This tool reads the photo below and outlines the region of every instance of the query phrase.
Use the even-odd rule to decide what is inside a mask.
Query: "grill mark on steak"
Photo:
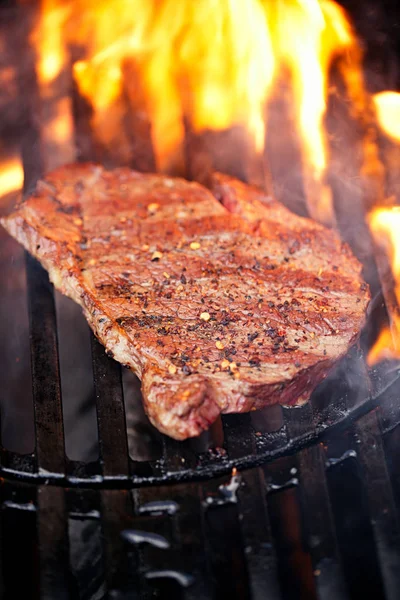
[[[361,266],[335,233],[293,214],[260,191],[221,174],[213,177],[214,195],[198,184],[156,175],[144,175],[123,169],[108,172],[95,164],[67,166],[48,175],[32,195],[2,224],[46,267],[55,286],[81,304],[91,328],[117,360],[131,367],[141,378],[144,404],[151,421],[162,431],[178,439],[199,434],[222,412],[241,412],[278,402],[286,405],[304,400],[355,340],[362,326],[369,293],[360,276]]]

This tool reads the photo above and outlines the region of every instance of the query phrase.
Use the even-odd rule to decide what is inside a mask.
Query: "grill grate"
[[[333,377],[318,390],[311,403],[296,409],[273,408],[271,415],[228,415],[222,418],[222,430],[213,431],[207,443],[223,438],[223,452],[204,453],[204,446],[162,438],[160,460],[140,461],[129,458],[121,367],[109,358],[94,337],[91,344],[98,427],[99,459],[92,462],[72,461],[65,455],[54,296],[45,271],[29,256],[26,261],[31,331],[33,391],[36,445],[33,453],[25,457],[3,449],[1,468],[5,480],[1,488],[2,553],[6,553],[15,530],[4,526],[11,513],[29,521],[29,552],[24,555],[26,561],[37,560],[40,566],[40,581],[29,581],[38,598],[103,598],[107,589],[111,598],[205,598],[230,596],[234,598],[356,598],[373,590],[376,598],[398,598],[400,557],[398,514],[392,490],[398,447],[393,441],[399,429],[400,411],[397,400],[398,378],[394,369],[391,382],[376,373],[369,383],[358,348]],[[349,363],[365,376],[361,394],[359,386],[353,394],[350,381],[337,386],[339,376],[348,372]],[[238,490],[230,479],[231,468],[240,465],[252,466],[242,473]],[[4,587],[11,585],[10,573],[4,570]],[[20,581],[21,594],[28,582]],[[324,421],[331,425],[325,432]]]
[[[364,416],[353,426],[332,436],[325,444],[313,444],[299,452],[243,472],[237,492],[233,491],[230,476],[199,483],[193,482],[133,489],[77,489],[54,486],[4,482],[2,486],[2,543],[3,557],[15,533],[15,527],[3,527],[10,518],[36,521],[37,529],[25,525],[25,550],[26,572],[37,548],[41,568],[40,589],[34,597],[55,598],[99,597],[94,590],[107,590],[112,598],[150,598],[157,588],[157,597],[219,598],[228,593],[232,598],[305,598],[332,599],[358,598],[372,590],[377,598],[398,599],[400,555],[398,515],[392,492],[392,474],[386,466],[384,447],[389,432],[383,426],[385,412],[390,404],[391,388],[382,399],[382,406]],[[72,535],[78,522],[87,534],[83,542]],[[85,549],[86,556],[79,566],[72,564],[72,556]],[[10,583],[10,573],[4,573],[4,585]],[[89,563],[92,567],[90,582],[86,581]],[[84,596],[84,590],[90,588],[94,596]],[[93,534],[99,525],[103,536]],[[396,457],[387,453],[388,464]],[[24,571],[25,565],[18,562],[18,569]],[[32,585],[21,581],[17,586]]]
[[[263,420],[254,421],[251,415],[228,415],[222,419],[224,452],[205,459],[194,445],[163,438],[161,460],[143,462],[129,459],[120,365],[108,358],[96,339],[91,340],[100,454],[99,459],[90,463],[69,460],[65,455],[54,298],[45,272],[32,258],[26,257],[32,347],[41,351],[32,353],[36,447],[33,455],[23,456],[3,450],[1,469],[6,479],[1,488],[2,554],[6,554],[15,530],[4,525],[10,516],[29,521],[26,561],[37,560],[40,566],[40,582],[32,579],[18,583],[21,593],[30,586],[40,598],[102,598],[108,589],[109,598],[181,597],[186,598],[219,598],[228,593],[232,598],[356,598],[373,590],[377,598],[397,599],[399,590],[400,554],[398,516],[392,489],[393,467],[398,446],[392,442],[400,424],[400,408],[397,402],[398,382],[394,372],[392,381],[384,390],[378,373],[365,387],[367,400],[351,395],[349,386],[342,384],[338,397],[332,399],[332,390],[338,395],[335,379],[320,389],[311,403],[298,409],[275,408],[270,423],[271,430],[256,436],[256,425],[262,427]],[[265,458],[276,459],[242,473],[240,488],[232,491],[229,472],[237,464],[265,463]],[[335,426],[324,432],[317,427],[324,419]],[[5,590],[11,584],[10,572],[3,571]],[[361,364],[359,350],[349,360]]]

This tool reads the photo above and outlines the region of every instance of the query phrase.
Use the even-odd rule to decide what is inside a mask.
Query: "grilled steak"
[[[115,359],[134,370],[141,379],[144,405],[150,420],[159,430],[179,440],[196,435],[209,426],[220,413],[250,411],[273,403],[294,404],[305,401],[312,391],[356,339],[363,324],[369,293],[360,276],[360,265],[336,233],[292,213],[259,190],[222,175],[215,175],[213,193],[196,183],[121,169],[108,171],[94,164],[66,166],[48,175],[12,215],[2,221],[6,229],[42,262],[55,286],[81,305],[92,330]]]

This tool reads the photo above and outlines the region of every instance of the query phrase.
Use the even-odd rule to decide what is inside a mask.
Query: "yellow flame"
[[[325,112],[329,68],[336,55],[345,53],[357,44],[345,12],[332,0],[205,0],[201,2],[166,0],[115,0],[111,3],[105,0],[80,0],[75,2],[72,16],[66,29],[69,42],[86,46],[86,57],[74,65],[74,75],[81,93],[93,106],[92,125],[103,144],[111,144],[118,136],[118,127],[123,137],[123,118],[126,112],[126,96],[137,106],[137,87],[141,98],[141,110],[145,111],[152,123],[152,138],[158,166],[162,170],[167,167],[170,154],[182,145],[184,136],[183,117],[187,118],[195,132],[226,129],[236,124],[245,125],[251,134],[256,151],[263,152],[266,131],[264,121],[266,100],[272,95],[274,78],[285,67],[291,72],[296,100],[297,125],[302,139],[305,175],[310,181],[310,212],[320,220],[333,221],[331,194],[324,181],[327,167],[327,146],[323,123]],[[134,63],[137,76],[133,82],[125,75],[127,63]]]
[[[386,91],[374,95],[373,97],[378,121],[382,129],[389,137],[398,142],[400,141],[400,93],[390,91]]]
[[[59,0],[42,0],[41,9],[40,26],[34,32],[33,37],[38,55],[38,77],[41,83],[48,84],[54,81],[60,73],[67,62],[67,54],[65,48],[63,37],[63,29],[71,8],[66,4],[61,3]]]
[[[16,157],[0,163],[0,196],[4,196],[10,193],[19,191],[23,188],[24,176],[22,162],[20,158]]]
[[[32,39],[35,45],[37,57],[36,72],[40,95],[42,102],[37,115],[37,120],[40,127],[40,135],[44,160],[44,168],[49,170],[74,159],[75,155],[73,144],[73,125],[71,91],[71,83],[68,79],[67,69],[69,58],[65,36],[65,27],[72,10],[72,3],[64,2],[57,0],[41,0],[39,21],[32,35]]]
[[[384,248],[391,261],[391,265],[394,277],[396,281],[396,290],[397,298],[400,304],[400,206],[393,206],[374,209],[370,214],[368,221],[376,243]]]
[[[396,350],[393,338],[393,330],[386,325],[380,332],[377,339],[368,354],[367,363],[369,366],[373,366],[382,361],[399,358],[398,346]]]
[[[379,173],[380,165],[369,125],[371,118],[370,102],[364,86],[361,63],[362,53],[346,12],[333,0],[219,0],[145,0],[42,0],[43,15],[35,36],[38,53],[39,80],[44,85],[55,80],[69,59],[68,48],[79,49],[80,58],[73,66],[74,77],[81,95],[88,101],[92,109],[91,125],[96,139],[106,148],[119,143],[129,145],[128,118],[132,110],[142,113],[151,123],[152,140],[158,170],[167,171],[174,153],[183,153],[186,121],[197,134],[207,130],[223,130],[239,124],[249,131],[256,153],[262,154],[265,140],[265,109],[276,90],[275,83],[282,72],[289,72],[294,100],[295,123],[301,139],[303,168],[308,207],[311,216],[326,223],[335,222],[331,191],[327,183],[329,152],[324,123],[331,64],[337,58],[353,107],[354,115],[362,121],[366,129],[364,172],[369,175]]]
[[[274,47],[280,62],[289,67],[293,82],[298,126],[300,133],[303,152],[304,176],[308,208],[311,216],[330,225],[334,222],[334,216],[331,191],[325,182],[328,159],[328,150],[324,123],[330,66],[336,57],[348,57],[351,49],[355,60],[343,62],[345,71],[349,71],[355,67],[357,72],[361,72],[361,67],[359,62],[360,54],[356,51],[358,44],[345,11],[337,4],[330,0],[295,0],[285,3],[276,3],[277,9],[274,19],[276,30],[274,37]]]
[[[368,223],[374,239],[375,243],[383,249],[390,262],[393,276],[395,283],[395,293],[397,302],[400,307],[400,207],[379,208],[375,209],[369,214]],[[391,315],[390,329],[385,327],[380,334],[374,346],[371,350],[368,357],[368,364],[372,365],[386,358],[400,358],[400,321],[399,312]]]
[[[94,8],[97,20],[93,19],[93,12],[87,11],[90,46],[89,57],[75,65],[74,74],[82,95],[89,100],[94,108],[93,124],[99,126],[124,92],[133,99],[138,81],[131,82],[124,77],[124,64],[131,62],[135,63],[142,93],[142,109],[146,111],[152,124],[152,137],[159,168],[163,170],[168,162],[168,155],[182,143],[184,135],[183,116],[188,118],[194,131],[225,129],[237,123],[246,124],[253,137],[256,148],[261,151],[264,144],[264,102],[273,77],[274,61],[267,20],[262,3],[258,0],[208,0],[200,3],[170,0],[128,3],[124,0],[117,0],[111,4],[100,0]],[[108,20],[115,25],[101,28]],[[112,137],[109,131],[103,137]],[[121,22],[115,23],[117,14]]]
[[[186,19],[181,23],[181,31],[183,35],[178,51],[179,68],[188,85],[189,95],[187,108],[190,112],[193,126],[197,132],[207,128],[218,130],[227,128],[236,123],[246,123],[259,144],[263,144],[262,133],[259,129],[263,113],[263,106],[273,77],[275,60],[273,55],[272,42],[267,20],[266,9],[259,0],[249,0],[245,2],[234,0],[221,0],[217,2],[204,2],[201,11],[198,3],[187,3]]]

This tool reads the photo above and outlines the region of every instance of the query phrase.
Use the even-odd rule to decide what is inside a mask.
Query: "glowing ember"
[[[24,176],[21,158],[14,158],[0,163],[0,196],[2,197],[10,193],[19,191],[23,188]]]
[[[373,98],[379,123],[384,132],[395,141],[400,141],[400,93],[386,91],[376,94]]]
[[[400,207],[391,207],[389,208],[380,208],[373,210],[368,219],[369,226],[373,235],[376,245],[381,247],[390,260],[393,277],[395,281],[395,293],[397,302],[400,307]],[[372,365],[386,358],[400,358],[400,311],[392,311],[390,315],[390,331],[387,327],[381,332],[376,343],[369,353],[368,360],[368,364]]]

